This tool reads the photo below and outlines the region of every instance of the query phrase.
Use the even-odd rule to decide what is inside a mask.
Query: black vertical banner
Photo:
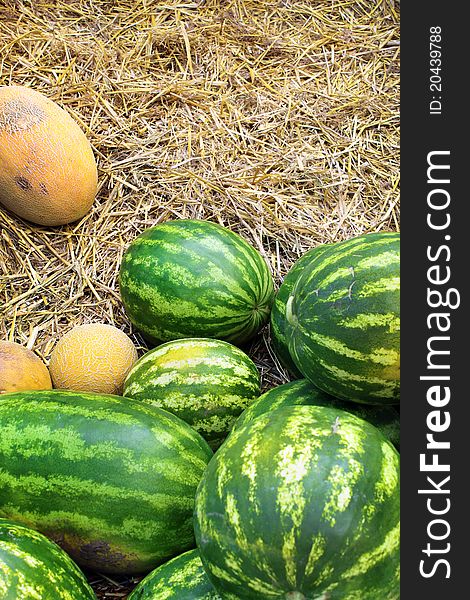
[[[470,529],[468,516],[470,443],[469,419],[470,393],[465,375],[470,376],[468,300],[470,220],[468,206],[469,192],[463,183],[470,165],[464,165],[470,139],[468,122],[466,41],[468,37],[466,20],[455,3],[430,1],[418,4],[414,2],[401,3],[401,155],[402,191],[401,214],[401,303],[402,311],[401,448],[402,481],[401,600],[463,598],[469,595],[464,575],[468,569],[466,547]]]

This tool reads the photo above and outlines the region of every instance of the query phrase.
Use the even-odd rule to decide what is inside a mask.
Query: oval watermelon
[[[198,549],[193,549],[179,556],[160,566],[145,577],[136,587],[128,597],[129,600],[221,600],[204,571]]]
[[[274,296],[273,280],[267,264],[258,251],[236,233],[212,222],[201,220],[183,219],[163,223],[148,229],[131,242],[122,259],[119,278],[120,292],[125,309],[132,323],[154,344],[187,337],[208,337],[222,339],[239,345],[253,336],[268,320]]]
[[[219,446],[230,430],[236,418],[246,406],[260,395],[260,375],[254,362],[239,348],[225,341],[207,338],[186,338],[165,343],[148,352],[138,360],[129,373],[124,383],[123,395],[164,409],[175,414],[193,427],[214,447]]]
[[[341,399],[372,404],[399,404],[400,373],[400,235],[396,233],[375,233],[356,237],[330,246],[299,275],[286,305],[286,318],[289,324],[285,331],[290,354],[300,372],[322,390]]]
[[[195,533],[204,568],[215,588],[224,599],[251,600],[274,598],[343,600],[357,598],[364,600],[397,600],[399,596],[399,532],[400,528],[399,455],[377,428],[352,414],[334,408],[313,406],[290,406],[262,415],[231,434],[211,460],[197,490],[195,512]]]
[[[0,400],[0,421],[2,425],[0,440],[0,516],[15,519],[41,532],[58,543],[81,566],[108,573],[137,573],[149,571],[160,563],[194,546],[192,515],[196,487],[213,452],[204,439],[184,422],[166,411],[126,398],[88,393],[53,390],[4,394]]]
[[[0,518],[0,599],[9,600],[95,600],[96,596],[80,569],[64,551],[53,542],[38,532],[11,520]]]
[[[271,344],[275,354],[282,366],[292,375],[297,378],[303,378],[303,376],[295,364],[290,354],[287,343],[286,334],[286,329],[289,325],[286,318],[286,304],[296,281],[301,272],[326,249],[330,247],[327,245],[321,245],[309,250],[298,259],[294,263],[284,278],[275,296],[270,316],[270,324]]]
[[[235,423],[232,429],[234,431],[263,414],[267,413],[285,406],[300,406],[304,405],[321,406],[329,406],[350,412],[376,426],[384,435],[398,450],[400,445],[400,416],[393,406],[375,406],[343,401],[333,397],[318,389],[307,378],[290,382],[274,387],[263,394],[245,409]]]

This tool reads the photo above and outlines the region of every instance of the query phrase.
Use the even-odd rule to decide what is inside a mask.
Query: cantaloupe
[[[0,203],[17,215],[33,223],[52,226],[75,222],[90,210],[97,192],[97,166],[89,140],[77,123],[64,109],[41,93],[25,86],[0,86]]]
[[[27,348],[15,342],[4,341],[0,341],[0,393],[9,392],[37,390],[46,390],[52,388],[52,383],[48,369],[44,362],[33,352]]]
[[[81,391],[114,394],[121,394],[124,380],[131,368],[138,358],[137,350],[131,339],[122,331],[114,326],[101,323],[92,323],[74,327],[59,339],[51,354],[49,366],[54,388]]]

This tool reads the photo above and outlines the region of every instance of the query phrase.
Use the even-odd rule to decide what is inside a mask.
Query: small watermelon
[[[248,422],[264,414],[285,406],[309,405],[316,406],[328,406],[338,408],[351,413],[375,425],[394,446],[399,450],[400,442],[400,415],[393,406],[374,406],[339,400],[318,389],[307,378],[290,382],[274,387],[263,394],[245,409],[237,420],[232,430],[236,430]]]
[[[239,235],[215,223],[203,220],[181,219],[163,223],[148,229],[131,242],[123,257],[120,269],[119,281],[121,297],[127,314],[134,325],[151,343],[159,343],[186,337],[206,337],[222,339],[240,345],[256,334],[268,319],[274,297],[274,284],[269,268],[260,253]]]
[[[400,235],[396,233],[370,233],[332,245],[308,265],[298,277],[286,304],[286,338],[290,354],[300,372],[322,390],[340,399],[373,404],[398,404],[400,388]]]
[[[140,581],[128,597],[129,600],[221,600],[220,596],[216,593],[203,568],[198,549],[193,549],[173,559],[157,568]]]
[[[193,427],[214,447],[219,445],[229,432],[236,418],[246,406],[260,395],[260,375],[255,364],[241,349],[227,342],[209,338],[186,338],[165,343],[148,352],[138,360],[129,373],[124,383],[123,395],[164,409],[175,414]]]
[[[352,600],[395,600],[399,599],[400,527],[399,454],[378,429],[366,421],[339,409],[320,406],[288,406],[260,416],[232,433],[210,461],[197,491],[194,519],[196,539],[205,571],[218,593],[226,600],[264,600],[268,598]]]
[[[40,533],[14,521],[0,518],[0,598],[7,600],[95,600],[96,596],[80,569],[60,547]]]
[[[39,531],[56,542],[82,567],[109,573],[144,573],[195,545],[192,522],[195,492],[212,452],[205,440],[185,422],[164,410],[128,398],[92,393],[52,390],[2,394],[0,401],[0,516],[16,520]]]

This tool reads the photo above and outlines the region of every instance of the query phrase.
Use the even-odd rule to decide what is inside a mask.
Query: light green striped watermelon
[[[397,600],[399,596],[400,533],[399,454],[377,428],[352,414],[334,408],[311,406],[289,406],[260,416],[231,434],[211,460],[198,488],[195,511],[195,533],[204,568],[217,591],[226,600],[263,600],[279,597],[288,600]]]
[[[391,406],[368,405],[339,400],[317,389],[307,378],[290,382],[274,387],[263,394],[245,409],[237,420],[232,430],[234,431],[263,414],[273,411],[285,406],[300,406],[304,405],[321,406],[328,406],[341,409],[350,412],[376,426],[398,450],[400,445],[400,417],[396,409]]]
[[[286,318],[289,324],[286,328],[286,338],[291,356],[300,372],[322,390],[341,399],[372,404],[395,404],[399,402],[400,380],[400,235],[396,233],[376,233],[363,235],[332,245],[308,265],[298,277],[286,305]]]
[[[148,352],[138,360],[129,373],[124,383],[123,395],[167,410],[175,414],[193,427],[214,447],[219,446],[230,430],[236,418],[246,406],[260,395],[260,375],[253,361],[239,348],[227,342],[209,338],[186,338],[165,343]]]
[[[239,345],[253,336],[267,322],[274,297],[273,280],[267,264],[259,252],[239,235],[217,224],[202,220],[182,219],[167,222],[148,229],[135,238],[124,253],[120,269],[120,292],[125,309],[131,321],[151,342],[156,343],[187,337],[206,337],[222,339]]]
[[[286,329],[289,325],[286,318],[286,304],[296,281],[301,272],[326,249],[330,247],[327,245],[321,245],[309,250],[298,259],[294,263],[284,278],[275,296],[270,316],[270,324],[271,344],[275,354],[282,366],[288,370],[290,374],[297,378],[303,377],[292,359],[287,345],[286,334]]]
[[[194,546],[192,516],[195,492],[212,452],[203,438],[179,418],[163,410],[126,398],[88,393],[50,390],[4,394],[0,398],[0,516],[17,520],[41,532],[58,543],[81,566],[108,573],[136,573],[147,572],[162,562]]]
[[[198,550],[194,549],[183,554],[160,566],[145,577],[136,587],[128,597],[129,600],[221,600],[204,571]]]
[[[56,544],[38,532],[11,520],[0,518],[0,599],[5,600],[93,600],[97,598],[84,575],[68,555]]]

